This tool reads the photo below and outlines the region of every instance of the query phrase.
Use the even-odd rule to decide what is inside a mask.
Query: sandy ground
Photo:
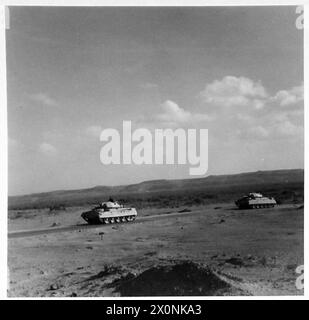
[[[283,205],[273,209],[237,210],[231,205],[219,205],[193,208],[190,215],[182,215],[161,219],[155,219],[143,222],[101,226],[97,228],[79,229],[73,231],[10,239],[8,247],[9,283],[8,296],[39,296],[109,296],[196,295],[299,295],[304,293],[295,287],[295,281],[298,276],[295,272],[296,267],[303,264],[303,210],[294,205]],[[30,212],[26,219],[24,214],[9,220],[9,231],[75,224],[83,224],[80,214],[85,208],[72,208],[56,215],[46,212]],[[150,209],[139,212],[141,215],[168,214],[180,209],[166,209],[158,210]]]

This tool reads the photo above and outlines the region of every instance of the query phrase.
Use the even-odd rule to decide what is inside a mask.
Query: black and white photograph
[[[253,297],[304,296],[304,136],[304,7],[296,4],[284,5],[188,6],[94,6],[90,5],[5,5],[5,35],[7,118],[7,207],[3,213],[7,218],[7,298],[192,297]]]

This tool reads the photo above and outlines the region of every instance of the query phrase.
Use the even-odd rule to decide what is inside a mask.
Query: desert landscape
[[[304,170],[291,170],[262,171],[232,175],[213,176],[197,179],[147,181],[139,184],[115,187],[99,186],[90,189],[52,192],[22,196],[9,197],[8,242],[9,289],[7,294],[11,297],[39,297],[172,296],[302,295],[303,291],[296,288],[295,283],[297,276],[295,269],[304,263],[303,241],[304,197]],[[106,201],[109,196],[137,209],[138,217],[134,222],[105,225],[87,225],[80,215],[102,201]],[[278,206],[271,208],[239,210],[233,202],[243,195],[253,191],[260,192],[277,200]]]
[[[304,232],[304,43],[303,7],[294,5],[255,6],[195,5],[189,2],[162,6],[49,5],[39,6],[5,5],[5,23],[6,73],[4,123],[4,192],[9,204],[4,203],[4,213],[7,217],[7,259],[8,273],[6,293],[8,297],[52,297],[57,298],[110,297],[303,296]]]

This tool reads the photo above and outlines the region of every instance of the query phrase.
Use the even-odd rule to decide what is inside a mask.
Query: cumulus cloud
[[[303,136],[303,110],[301,102],[304,98],[304,86],[302,85],[285,90],[279,90],[272,95],[268,93],[263,84],[245,77],[226,76],[219,80],[206,84],[205,89],[199,94],[203,101],[210,106],[215,106],[216,117],[219,119],[225,119],[229,127],[234,125],[231,121],[235,120],[235,131],[238,137],[242,138],[263,139],[294,138]]]
[[[181,108],[174,102],[170,100],[166,100],[161,106],[164,112],[158,115],[157,116],[157,120],[158,119],[165,122],[173,121],[178,122],[186,122],[190,119],[191,115],[191,113]]]
[[[211,83],[207,84],[204,90],[200,94],[204,102],[218,106],[228,107],[239,106],[243,106],[252,105],[255,109],[260,109],[264,107],[264,99],[268,97],[266,90],[260,82],[256,82],[250,79],[245,77],[226,76],[220,80],[216,80]]]
[[[40,144],[39,147],[40,152],[44,154],[44,155],[51,156],[56,154],[57,153],[57,149],[52,145],[48,143],[44,142]]]
[[[202,113],[198,113],[182,108],[175,101],[167,100],[161,104],[161,111],[151,117],[143,117],[142,121],[150,121],[154,124],[163,124],[167,126],[194,124],[205,121],[209,122],[210,129],[219,134],[226,132],[239,138],[244,139],[257,139],[261,140],[278,139],[301,138],[304,132],[303,123],[303,108],[301,108],[304,94],[304,89],[303,85],[298,86],[285,90],[279,90],[273,94],[270,94],[260,81],[256,81],[246,77],[226,76],[221,79],[206,84],[205,89],[198,95],[211,111],[210,114]],[[221,128],[229,128],[229,130],[221,130]],[[217,119],[218,123],[211,121]]]
[[[303,100],[304,98],[304,86],[302,85],[300,86],[296,86],[292,88],[289,90],[281,90],[276,93],[271,99],[272,101],[277,102],[278,102],[280,106],[284,107],[285,106],[289,106],[297,103]]]
[[[291,106],[296,104],[304,99],[304,85],[296,86],[287,90],[279,90],[272,96],[268,94],[266,89],[261,83],[245,77],[225,76],[220,80],[216,80],[206,85],[204,90],[200,92],[200,96],[204,102],[216,106],[229,107],[240,106],[251,106],[253,109],[258,110],[262,109],[266,106],[270,106],[276,104],[283,107],[287,106]]]
[[[28,97],[31,97],[29,98],[36,102],[46,106],[53,107],[58,105],[56,101],[47,94],[43,93],[35,93],[37,94],[32,94]]]
[[[88,136],[99,138],[102,131],[103,130],[101,126],[96,125],[92,125],[92,126],[87,127],[85,131]]]
[[[175,124],[182,124],[195,122],[206,121],[212,120],[212,118],[206,114],[194,113],[189,112],[178,106],[178,104],[170,100],[166,100],[161,106],[163,112],[158,114],[155,116],[155,120],[165,123],[170,124],[174,123]]]

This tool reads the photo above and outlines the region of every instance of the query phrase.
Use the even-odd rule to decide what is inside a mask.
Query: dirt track
[[[90,225],[86,223],[84,224],[75,225],[53,228],[48,228],[29,230],[13,231],[8,233],[8,238],[18,238],[45,234],[54,233],[73,231],[84,229],[99,228],[107,228],[115,226],[115,224],[104,224]],[[179,216],[196,214],[203,213],[203,211],[194,211],[194,213],[190,212],[177,212],[166,214],[154,215],[143,217],[139,217],[134,221],[129,224],[136,223],[140,223],[153,220],[154,219],[163,219],[175,217]],[[118,223],[119,225],[124,223]]]

